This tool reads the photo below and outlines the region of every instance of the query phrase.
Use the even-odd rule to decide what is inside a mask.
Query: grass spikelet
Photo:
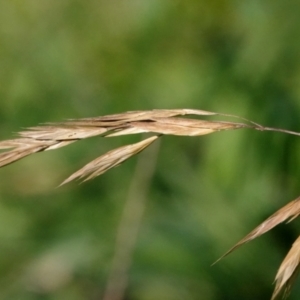
[[[291,202],[286,205],[277,211],[262,223],[253,230],[241,240],[230,249],[215,262],[216,263],[217,262],[238,248],[244,244],[262,235],[270,230],[279,224],[287,220],[287,219],[291,219],[288,222],[292,221],[295,218],[300,214],[300,197],[298,197],[298,198]]]
[[[275,279],[276,283],[274,291],[271,300],[275,300],[281,291],[284,290],[284,295],[282,296],[286,299],[290,292],[291,287],[299,272],[300,264],[300,235],[293,244],[292,247],[284,259],[280,266]]]
[[[137,154],[143,150],[155,141],[159,136],[153,136],[138,143],[137,143],[120,147],[116,149],[112,150],[101,156],[84,166],[84,167],[73,174],[63,182],[60,186],[65,184],[75,179],[80,178],[86,177],[85,181],[89,180],[104,173],[108,170],[119,165],[132,156]]]

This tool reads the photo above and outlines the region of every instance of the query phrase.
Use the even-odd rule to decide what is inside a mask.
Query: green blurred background
[[[202,1],[114,0],[110,1],[42,0],[0,1],[0,138],[7,139],[21,128],[44,122],[103,115],[131,110],[170,108],[193,108],[239,115],[266,125],[300,131],[299,115],[300,105],[300,2],[296,0],[236,1],[222,0]],[[299,221],[280,226],[261,238],[247,245],[214,266],[210,266],[220,255],[277,209],[298,196],[300,142],[297,137],[276,133],[242,130],[223,132],[201,137],[164,137],[160,145],[155,170],[146,194],[145,212],[139,227],[139,235],[134,248],[124,300],[157,300],[202,299],[207,300],[270,299],[276,271],[298,233]],[[66,300],[101,299],[106,288],[116,246],[115,242],[122,214],[134,176],[137,157],[94,180],[80,185],[72,183],[60,188],[54,188],[73,172],[106,151],[124,144],[140,140],[140,136],[107,139],[94,138],[54,151],[34,155],[0,170],[0,298],[7,300]],[[300,288],[295,286],[290,299],[299,299]]]

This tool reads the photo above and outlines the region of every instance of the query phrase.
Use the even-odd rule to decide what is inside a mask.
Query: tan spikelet
[[[274,300],[284,288],[284,297],[285,299],[288,295],[290,291],[292,285],[298,274],[300,265],[300,235],[296,240],[292,246],[292,247],[283,261],[277,273],[275,278],[276,284],[273,295],[271,300]]]
[[[61,185],[65,184],[75,179],[80,178],[86,177],[85,181],[93,178],[102,174],[108,170],[123,163],[124,161],[137,154],[143,150],[156,140],[159,136],[153,136],[138,143],[124,146],[110,151],[89,163],[66,179]]]
[[[241,240],[237,243],[223,255],[217,260],[214,264],[244,244],[262,235],[270,230],[279,224],[287,220],[291,221],[295,218],[299,216],[300,212],[300,197],[298,197],[298,198],[291,202],[286,205],[277,211],[247,235]]]

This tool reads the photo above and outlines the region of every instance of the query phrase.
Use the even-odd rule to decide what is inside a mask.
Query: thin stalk
[[[139,230],[141,226],[143,216],[147,200],[147,196],[152,179],[156,166],[157,157],[159,148],[159,141],[139,156],[133,178],[131,182],[117,233],[114,256],[112,260],[111,268],[104,294],[103,300],[123,300],[128,285],[129,277],[129,271],[132,263],[132,259],[138,237]]]

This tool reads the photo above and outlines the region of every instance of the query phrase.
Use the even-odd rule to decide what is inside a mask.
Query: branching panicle
[[[246,128],[262,131],[275,131],[299,136],[300,133],[287,130],[265,127],[252,121],[237,116],[192,109],[177,109],[169,110],[134,111],[99,117],[67,121],[62,123],[33,127],[19,133],[19,138],[0,142],[0,150],[4,150],[0,155],[0,168],[37,152],[52,150],[65,146],[77,141],[94,136],[110,137],[124,135],[143,133],[150,133],[154,135],[137,143],[120,147],[110,151],[89,163],[66,179],[61,185],[76,179],[88,180],[100,175],[112,168],[119,165],[128,159],[142,151],[163,135],[194,136],[198,136],[212,133],[223,130],[239,129]],[[292,220],[300,215],[300,196],[276,212],[242,239],[221,257],[218,261],[242,245],[260,236],[286,220]],[[288,293],[294,280],[300,270],[300,236],[295,242],[281,265],[275,278],[276,284],[272,300],[276,298],[283,289]],[[242,122],[211,121],[178,117],[186,115],[234,117]]]

